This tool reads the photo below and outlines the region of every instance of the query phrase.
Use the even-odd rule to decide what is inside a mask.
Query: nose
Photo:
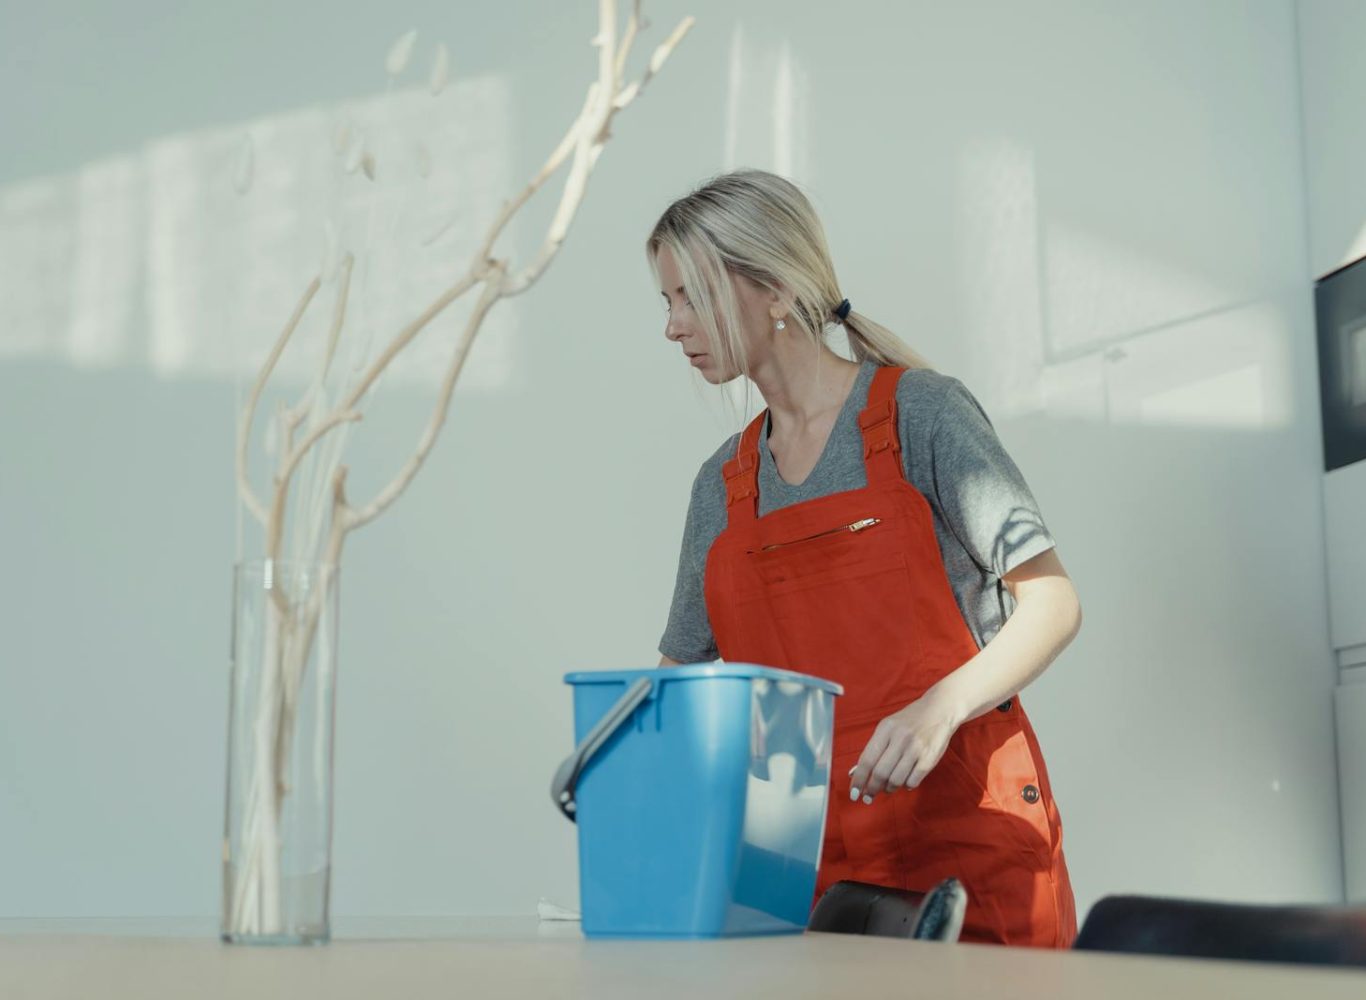
[[[675,317],[671,315],[666,322],[665,334],[667,339],[671,341],[678,342],[687,334],[681,323]]]

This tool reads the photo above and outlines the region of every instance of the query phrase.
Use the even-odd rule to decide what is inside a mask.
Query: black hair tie
[[[834,311],[840,322],[844,322],[851,310],[850,301],[846,298],[841,301]]]

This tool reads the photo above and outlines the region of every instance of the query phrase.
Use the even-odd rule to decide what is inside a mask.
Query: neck
[[[795,345],[787,350],[776,350],[751,372],[751,376],[770,410],[773,433],[782,435],[799,434],[810,426],[819,424],[841,408],[856,378],[859,365],[841,358],[822,344],[818,353],[806,345]]]

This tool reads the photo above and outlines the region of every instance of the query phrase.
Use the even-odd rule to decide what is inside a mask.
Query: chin
[[[715,356],[709,354],[703,366],[692,366],[697,374],[710,384],[719,386],[735,380],[741,373],[737,370],[727,371],[719,367]]]
[[[729,374],[721,373],[709,367],[707,368],[699,369],[699,374],[710,384],[719,386],[733,381],[738,378],[740,373],[737,372]]]
[[[699,371],[706,381],[714,385],[721,385],[731,382],[740,377],[741,374],[738,369],[727,369],[721,368],[713,356],[709,356],[706,364]]]

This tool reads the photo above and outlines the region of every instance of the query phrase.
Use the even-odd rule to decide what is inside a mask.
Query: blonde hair
[[[646,245],[648,261],[658,283],[657,255],[663,246],[669,248],[678,265],[686,292],[721,363],[749,376],[749,361],[740,331],[738,303],[728,274],[742,275],[781,296],[800,332],[818,348],[831,328],[841,322],[835,312],[843,299],[822,226],[808,198],[790,181],[767,171],[744,169],[717,176],[670,205],[654,225]],[[870,359],[881,365],[929,369],[929,363],[890,330],[858,312],[852,311],[842,320],[855,361]]]

